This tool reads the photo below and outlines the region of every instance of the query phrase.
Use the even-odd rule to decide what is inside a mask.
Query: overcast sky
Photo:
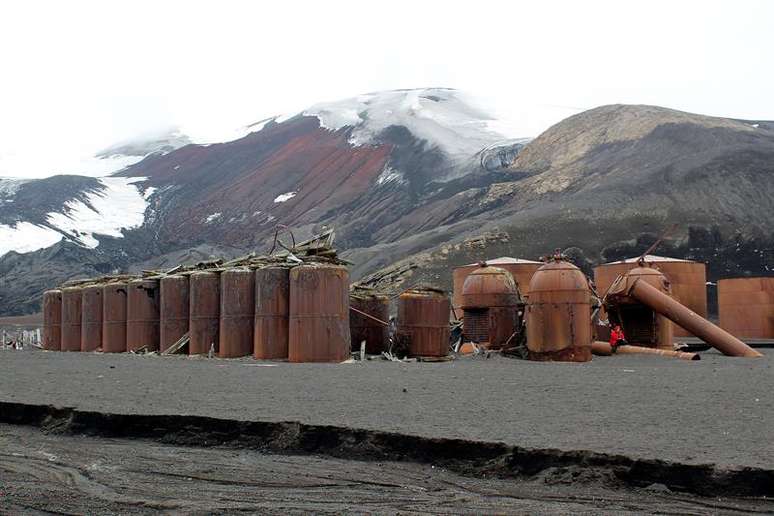
[[[115,142],[177,126],[198,141],[218,141],[238,127],[277,114],[299,111],[312,104],[384,89],[442,86],[458,88],[474,95],[499,116],[511,120],[521,136],[534,136],[562,118],[582,110],[609,103],[647,103],[711,115],[774,120],[774,1],[569,1],[565,2],[443,1],[175,1],[51,1],[11,0],[0,5],[0,176],[39,177],[65,172],[78,173],[78,161]]]

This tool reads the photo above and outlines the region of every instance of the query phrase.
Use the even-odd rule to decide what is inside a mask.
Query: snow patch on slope
[[[285,193],[279,195],[275,198],[273,202],[276,203],[280,203],[285,202],[296,196],[297,192],[293,191]]]
[[[48,228],[27,222],[20,222],[10,225],[6,225],[0,224],[0,257],[11,251],[22,253],[28,253],[54,245],[62,239],[62,235],[58,232]]]

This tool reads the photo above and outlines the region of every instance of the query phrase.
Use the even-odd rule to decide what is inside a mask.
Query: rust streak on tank
[[[188,277],[179,275],[171,275],[160,279],[160,352],[165,351],[187,333],[189,329],[189,282]]]
[[[83,287],[82,293],[82,316],[81,339],[81,351],[85,352],[99,350],[102,346],[103,303],[102,296],[103,293],[101,285],[91,285]]]
[[[102,348],[104,353],[121,353],[127,350],[126,322],[127,314],[127,291],[128,285],[124,282],[112,282],[103,286],[103,323]]]
[[[78,287],[67,287],[62,290],[61,345],[61,351],[81,351],[82,289]]]
[[[265,267],[255,270],[255,308],[254,331],[254,347],[253,351],[255,359],[288,359],[288,353],[289,313],[290,305],[289,267]]]
[[[44,349],[52,351],[60,351],[61,345],[62,291],[58,289],[54,289],[44,292],[43,301],[43,340],[42,345]]]
[[[399,338],[408,340],[409,346],[409,355],[417,357],[443,357],[448,355],[450,350],[450,336],[449,319],[451,307],[450,301],[445,292],[433,289],[416,288],[408,290],[399,296],[397,330]]]
[[[254,345],[253,328],[255,312],[255,297],[254,274],[250,269],[244,268],[227,269],[221,273],[220,298],[220,320],[219,339],[220,343],[218,354],[221,358],[235,358],[252,354]]]
[[[133,351],[143,348],[149,351],[157,351],[159,346],[159,281],[154,279],[135,279],[128,282],[127,315],[127,351]]]
[[[190,337],[189,354],[195,355],[208,353],[212,345],[217,350],[219,343],[220,288],[219,273],[208,271],[199,271],[190,275],[189,306],[189,333]]]

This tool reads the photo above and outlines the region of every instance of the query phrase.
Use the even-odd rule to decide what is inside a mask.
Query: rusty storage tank
[[[289,312],[290,305],[289,267],[265,267],[255,270],[255,303],[253,352],[256,359],[288,359]]]
[[[421,357],[439,357],[448,356],[450,349],[450,333],[449,320],[451,304],[447,295],[443,290],[425,287],[420,287],[408,290],[400,295],[398,301],[397,331],[398,339],[408,341],[409,355]]]
[[[724,279],[718,281],[718,292],[719,326],[738,338],[759,339],[774,339],[774,277],[757,277],[755,278],[744,278]]]
[[[365,352],[369,354],[380,354],[389,348],[389,330],[388,326],[358,312],[363,312],[380,321],[389,322],[390,300],[388,296],[358,289],[350,293],[349,299],[350,305],[354,310],[350,310],[350,321],[351,347],[353,351],[359,351],[361,343],[365,341]]]
[[[135,279],[128,282],[127,313],[127,351],[133,351],[144,348],[148,351],[156,351],[159,347],[159,280],[144,278],[142,279]]]
[[[644,259],[645,263],[656,267],[665,275],[671,286],[672,297],[702,317],[707,318],[707,306],[706,265],[700,262],[653,255],[646,255]],[[625,260],[598,265],[594,270],[594,279],[598,294],[602,297],[619,275],[638,267],[638,257],[634,257]],[[674,335],[683,337],[691,335],[679,326],[674,326]]]
[[[82,299],[82,289],[78,287],[67,287],[62,289],[62,305],[61,328],[61,351],[81,351],[81,346]]]
[[[468,275],[464,283],[462,307],[464,315],[463,342],[475,342],[491,349],[498,349],[511,340],[515,346],[521,326],[523,303],[517,286],[511,274],[504,269],[482,262],[481,266]]]
[[[536,271],[530,283],[530,296],[526,309],[527,343],[530,359],[535,360],[584,362],[591,360],[592,327],[591,320],[591,291],[586,276],[575,266],[560,258],[555,258]]]
[[[509,271],[520,290],[521,296],[526,299],[529,293],[529,284],[533,275],[543,264],[543,262],[507,257],[502,257],[484,261],[489,265]],[[462,302],[462,293],[465,280],[470,273],[480,267],[480,262],[454,268],[453,273],[453,288],[452,305],[457,317],[463,317]]]
[[[160,352],[165,351],[174,344],[188,332],[189,328],[189,281],[187,276],[177,275],[164,276],[160,281]]]
[[[342,362],[350,357],[349,299],[349,273],[345,267],[336,265],[307,264],[297,266],[290,270],[290,297],[288,358],[290,362]]]
[[[101,285],[89,285],[82,288],[82,314],[81,337],[81,351],[85,352],[99,350],[102,346],[103,303],[103,290]]]
[[[222,358],[231,358],[240,357],[252,354],[254,345],[253,336],[253,328],[255,312],[255,274],[248,268],[234,268],[223,271],[220,278],[220,311],[219,346],[218,355]]]
[[[667,295],[671,295],[670,283],[660,269],[647,265],[629,270],[619,283],[614,285],[610,290],[605,304],[605,308],[611,325],[620,324],[628,343],[639,346],[670,350],[674,349],[673,345],[674,325],[669,319],[633,298],[625,295],[636,280],[644,281]]]
[[[104,353],[121,353],[127,351],[127,308],[128,286],[127,282],[112,282],[103,286],[103,305],[102,348]]]
[[[44,292],[43,299],[43,340],[42,345],[45,350],[56,351],[61,350],[62,291],[58,289],[53,289]]]
[[[220,273],[209,271],[199,271],[192,273],[189,277],[189,332],[190,336],[189,349],[189,354],[194,355],[208,353],[212,345],[217,351],[219,344],[220,304]]]

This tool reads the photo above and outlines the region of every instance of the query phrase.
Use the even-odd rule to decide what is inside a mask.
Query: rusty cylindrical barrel
[[[104,353],[121,353],[127,351],[127,307],[128,285],[124,282],[112,282],[103,286],[103,313],[102,336],[102,348]]]
[[[187,276],[171,275],[160,279],[160,351],[164,352],[186,334],[189,329],[189,280]]]
[[[144,348],[148,351],[156,351],[159,347],[159,280],[145,278],[132,280],[128,284],[127,313],[127,351],[133,351]]]
[[[591,293],[587,278],[579,269],[570,263],[561,259],[554,259],[537,270],[532,278],[526,316],[527,334],[527,344],[530,360],[569,361],[582,362],[591,360],[592,333],[591,328]]]
[[[217,350],[219,343],[220,289],[220,277],[219,273],[208,271],[198,271],[189,276],[189,332],[190,336],[189,355],[207,354],[212,346]]]
[[[43,340],[42,345],[44,350],[57,351],[61,350],[61,328],[62,306],[62,292],[58,288],[44,292],[43,299]]]
[[[252,354],[253,348],[253,329],[255,309],[255,277],[253,272],[246,268],[236,268],[222,271],[220,281],[220,317],[219,340],[220,344],[218,354],[222,358],[231,358],[240,357]]]
[[[408,290],[400,295],[398,301],[397,332],[399,340],[408,340],[409,355],[420,357],[439,357],[448,356],[450,349],[450,337],[449,318],[451,307],[450,300],[444,291],[427,288],[417,288]]]
[[[61,342],[61,351],[81,351],[82,298],[82,289],[78,287],[67,287],[62,290]]]
[[[103,290],[101,285],[90,285],[82,288],[82,315],[81,338],[81,351],[85,352],[99,350],[102,346],[103,301]]]
[[[630,345],[622,345],[617,347],[615,353],[626,354],[654,354],[672,358],[676,358],[691,361],[700,360],[700,354],[685,352]],[[592,350],[593,354],[601,356],[611,356],[613,353],[612,347],[608,342],[600,341],[594,341],[592,344]]]
[[[390,301],[389,296],[356,291],[350,294],[349,300],[351,309],[350,316],[351,347],[353,351],[358,351],[362,342],[365,341],[365,352],[369,354],[380,354],[388,349],[389,341],[389,329],[387,324],[382,324],[378,321],[389,322]]]
[[[295,267],[290,271],[290,296],[288,357],[290,362],[341,362],[349,358],[351,347],[349,321],[349,272],[344,266],[308,264]]]
[[[288,359],[289,314],[290,302],[289,267],[265,267],[255,270],[255,304],[254,327],[254,342],[253,351],[255,359]]]
[[[463,342],[475,342],[492,349],[500,349],[507,342],[515,337],[520,328],[520,314],[521,300],[519,289],[510,273],[504,269],[490,266],[482,262],[482,266],[472,272],[465,280],[462,293],[462,306],[464,313]]]

